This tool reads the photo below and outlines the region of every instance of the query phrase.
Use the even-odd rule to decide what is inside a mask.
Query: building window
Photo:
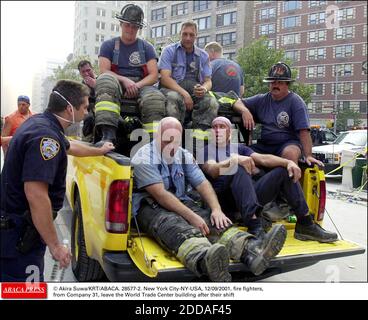
[[[180,33],[181,22],[175,22],[177,23],[172,23],[171,26],[170,31],[171,33],[169,34],[173,35],[176,35]]]
[[[274,18],[276,17],[276,8],[267,8],[259,10],[259,18],[260,20]]]
[[[316,42],[325,41],[326,39],[326,30],[319,30],[315,31],[312,31],[308,32],[308,42]]]
[[[205,30],[211,28],[211,16],[197,19],[192,19],[197,23],[198,27],[198,30]]]
[[[326,85],[322,84],[315,84],[315,89],[314,94],[317,95],[324,95],[324,86]]]
[[[326,1],[309,1],[308,7],[310,8],[314,7],[318,7],[326,4],[328,2]]]
[[[318,24],[325,23],[325,12],[320,12],[318,13],[309,14],[308,17],[308,23],[309,25],[313,25]]]
[[[104,17],[106,16],[106,11],[103,9],[97,8],[96,11],[97,16]]]
[[[334,57],[337,58],[342,58],[349,57],[353,56],[353,45],[341,45],[343,46],[338,46],[334,47]]]
[[[335,29],[335,39],[344,39],[353,38],[354,36],[354,30],[353,26],[348,26],[346,27],[340,27]]]
[[[314,106],[315,107],[314,110],[315,113],[322,113],[322,102],[316,102]]]
[[[111,24],[111,31],[114,32],[118,32],[119,30],[119,25],[115,24]]]
[[[236,56],[236,52],[226,52],[228,53],[224,53],[223,55],[225,59],[233,60],[234,61]]]
[[[87,51],[86,46],[83,46],[83,54],[87,54]]]
[[[307,60],[311,60],[324,59],[326,58],[326,48],[314,48],[312,49],[308,49]]]
[[[216,26],[226,26],[234,24],[236,24],[236,12],[231,12],[229,13],[221,14],[217,15],[216,24]]]
[[[346,20],[353,19],[354,17],[354,8],[343,8],[338,11],[338,19],[341,20]]]
[[[361,85],[361,94],[365,94],[366,96],[367,92],[367,82],[362,82]]]
[[[285,12],[293,10],[300,9],[301,7],[301,2],[299,1],[284,1],[283,4],[283,11]]]
[[[104,35],[96,34],[96,42],[103,42],[104,40]]]
[[[296,34],[290,34],[282,36],[282,45],[290,45],[299,44],[300,42],[300,34],[298,33],[294,33]]]
[[[299,50],[291,50],[289,51],[285,51],[285,58],[287,58],[293,61],[294,62],[295,62],[299,61],[300,53],[299,55]]]
[[[84,28],[87,28],[88,26],[88,20],[84,20],[83,23],[84,21]]]
[[[350,82],[346,82],[342,83],[338,83],[338,87],[337,94],[351,94],[352,92],[352,83]],[[335,82],[332,86],[332,94],[335,95],[336,89],[336,84]]]
[[[275,47],[275,39],[268,39],[267,47],[270,49],[274,49]]]
[[[197,46],[201,48],[205,48],[204,47],[209,41],[210,43],[210,36],[205,36],[201,37],[198,37],[197,40]]]
[[[367,101],[360,101],[359,109],[360,113],[365,114],[367,114]]]
[[[99,48],[97,45],[95,48],[95,53],[97,56],[99,52]]]
[[[325,75],[325,66],[311,66],[306,68],[306,78],[317,78],[324,77]]]
[[[96,22],[96,29],[103,30],[105,30],[105,22],[97,21]]]
[[[259,34],[262,35],[266,35],[275,33],[275,24],[267,24],[263,25],[260,25],[259,28]]]
[[[287,17],[282,19],[282,24],[283,28],[292,28],[300,25],[300,16],[293,16],[291,17]]]
[[[113,18],[116,18],[117,15],[121,15],[120,14],[118,11],[114,11],[114,9],[111,14],[112,19]]]
[[[157,38],[166,36],[166,26],[164,25],[162,26],[153,27],[151,30],[152,31],[151,34],[151,38]]]
[[[211,1],[193,1],[193,10],[194,12],[201,11],[209,9],[211,5]]]
[[[87,33],[83,33],[83,41],[87,41]]]
[[[235,3],[238,1],[217,1],[217,7],[220,7],[225,6],[229,4]]]
[[[184,2],[184,3],[177,4],[172,6],[171,9],[171,16],[175,16],[188,14],[188,2]]]
[[[236,44],[236,32],[230,32],[232,33],[217,34],[216,37],[216,41],[220,43],[223,46],[231,45]]]
[[[151,20],[154,21],[158,21],[162,20],[166,18],[166,8],[160,8],[151,11]]]
[[[338,76],[352,76],[353,74],[353,64],[342,64],[337,66],[338,74]],[[336,66],[333,66],[332,70],[332,74],[335,78],[336,74]]]

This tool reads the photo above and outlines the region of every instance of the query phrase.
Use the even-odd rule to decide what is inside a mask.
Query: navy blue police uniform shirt
[[[138,45],[138,41],[137,41],[130,45],[125,45],[120,39],[119,56],[119,65],[118,74],[127,77],[136,77],[143,78],[143,71],[139,66],[143,64],[140,57]],[[115,37],[102,43],[100,48],[99,57],[104,57],[108,59],[112,62],[113,58],[113,53],[115,45]],[[154,48],[151,44],[144,40],[143,41],[143,51],[144,49],[146,63],[151,60],[157,58],[156,52]]]
[[[261,94],[249,98],[243,99],[243,102],[253,115],[255,122],[261,124],[261,139],[262,143],[273,145],[280,144],[293,140],[299,141],[299,131],[303,129],[309,129],[309,119],[306,105],[300,96],[292,92],[290,92],[284,99],[277,101],[272,98],[271,93]]]
[[[212,143],[211,143],[204,147],[203,152],[203,164],[210,160],[214,160],[218,163],[229,159],[231,154],[237,154],[243,156],[250,156],[254,151],[250,148],[242,144],[227,144],[226,147],[220,147]],[[226,176],[219,176],[218,178],[214,179],[208,175],[205,175],[210,182],[215,190],[222,190],[225,184]]]
[[[17,130],[10,143],[5,160],[1,177],[1,209],[9,213],[21,214],[30,208],[24,190],[24,182],[37,181],[48,183],[48,191],[53,210],[59,211],[62,207],[65,193],[65,182],[67,166],[67,151],[70,145],[67,139],[64,135],[64,131],[58,120],[52,113],[45,111],[44,113],[35,115],[24,122]]]

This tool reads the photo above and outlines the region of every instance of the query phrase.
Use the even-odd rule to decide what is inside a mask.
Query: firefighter
[[[165,116],[165,97],[157,88],[153,86],[158,80],[157,57],[154,47],[146,41],[137,37],[138,30],[143,28],[144,24],[143,20],[144,16],[142,9],[138,6],[134,4],[127,4],[116,17],[120,22],[121,32],[121,36],[105,41],[101,46],[99,56],[99,61],[100,75],[97,80],[96,85],[96,103],[95,107],[96,117],[96,129],[102,133],[102,141],[115,141],[118,124],[121,119],[120,114],[120,107],[122,99],[138,99],[140,115],[144,128],[150,131],[154,130],[155,124]]]
[[[294,161],[296,164],[303,154],[308,165],[315,164],[323,168],[323,163],[312,156],[312,143],[310,133],[310,127],[308,114],[306,105],[300,96],[290,90],[289,86],[294,81],[291,77],[291,70],[289,66],[282,62],[278,62],[271,67],[268,76],[263,81],[269,84],[269,93],[256,95],[242,100],[240,98],[233,107],[247,115],[253,121],[262,125],[261,133],[261,137],[256,144],[251,146],[254,151],[260,153],[273,154]]]
[[[297,164],[290,160],[268,154],[258,154],[245,145],[231,143],[231,123],[227,118],[218,117],[213,120],[212,127],[213,140],[204,148],[202,168],[209,178],[218,196],[223,209],[228,213],[240,211],[244,223],[248,228],[248,232],[260,236],[264,233],[261,218],[261,212],[264,205],[273,200],[282,192],[286,198],[287,202],[296,213],[297,219],[294,236],[300,240],[312,240],[322,242],[337,242],[337,234],[325,230],[318,224],[313,221],[301,187],[298,182],[301,176],[301,171]],[[261,177],[259,167],[272,169]]]
[[[53,221],[58,210],[62,209],[65,192],[65,182],[67,166],[67,153],[76,156],[85,156],[102,155],[114,148],[111,143],[106,143],[100,148],[91,147],[74,141],[68,141],[64,135],[64,131],[68,126],[82,120],[87,112],[89,90],[85,85],[72,81],[60,80],[53,89],[46,111],[41,114],[35,115],[25,121],[12,138],[5,161],[1,177],[0,252],[0,281],[44,281],[44,256],[47,245],[54,260],[59,261],[61,267],[65,268],[69,265],[71,255],[68,249],[59,241]]]
[[[139,149],[132,159],[136,189],[133,195],[133,214],[137,216],[137,220],[140,228],[151,236],[168,251],[174,253],[179,260],[191,271],[197,276],[207,275],[213,281],[232,281],[228,270],[229,258],[243,262],[255,275],[259,275],[268,267],[270,260],[281,250],[286,238],[286,229],[281,225],[275,225],[263,239],[257,239],[252,235],[232,226],[231,222],[223,213],[217,199],[216,194],[189,152],[180,147],[182,135],[182,127],[179,121],[171,116],[160,121],[155,139]],[[202,198],[208,204],[208,209],[204,209],[194,201],[186,192],[188,183],[198,191]]]
[[[161,77],[160,82],[161,90],[167,98],[167,115],[174,117],[183,124],[190,121],[190,116],[186,118],[186,114],[191,115],[192,123],[192,129],[194,129],[194,138],[204,140],[209,136],[206,130],[210,128],[212,120],[217,116],[218,108],[218,103],[215,97],[213,97],[210,91],[212,86],[211,77],[211,69],[208,55],[204,50],[199,48],[194,44],[197,36],[197,24],[193,21],[189,21],[182,24],[180,34],[181,38],[179,42],[169,45],[164,48],[160,57],[159,66]]]

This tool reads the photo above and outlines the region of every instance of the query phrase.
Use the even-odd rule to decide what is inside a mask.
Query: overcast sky
[[[41,70],[43,64],[48,60],[56,60],[65,61],[68,54],[73,52],[74,5],[74,1],[1,1],[1,115],[3,116],[17,109],[16,100],[18,95],[23,94],[29,95],[32,99],[32,80],[33,74]]]

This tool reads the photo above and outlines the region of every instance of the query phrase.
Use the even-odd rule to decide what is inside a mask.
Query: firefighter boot
[[[324,229],[318,224],[313,221],[311,216],[308,215],[298,219],[295,228],[294,237],[299,240],[304,241],[310,240],[319,242],[324,243],[328,243],[337,241],[338,237],[336,233],[328,231]]]
[[[231,282],[232,278],[228,270],[229,264],[229,254],[225,246],[217,243],[209,247],[204,258],[200,260],[200,268],[204,274],[208,276],[211,281],[218,282]]]
[[[270,260],[276,256],[281,250],[285,242],[287,233],[286,229],[283,225],[279,224],[273,227],[265,236],[260,239],[254,238],[250,238],[247,242],[244,248],[241,260],[250,270],[254,275],[259,275],[263,273],[265,269],[269,266]]]
[[[102,137],[101,141],[100,141],[95,144],[96,147],[100,147],[106,142],[110,142],[114,144],[115,144],[116,140],[116,132],[117,128],[107,125],[102,125],[97,127],[101,132],[102,133]]]

